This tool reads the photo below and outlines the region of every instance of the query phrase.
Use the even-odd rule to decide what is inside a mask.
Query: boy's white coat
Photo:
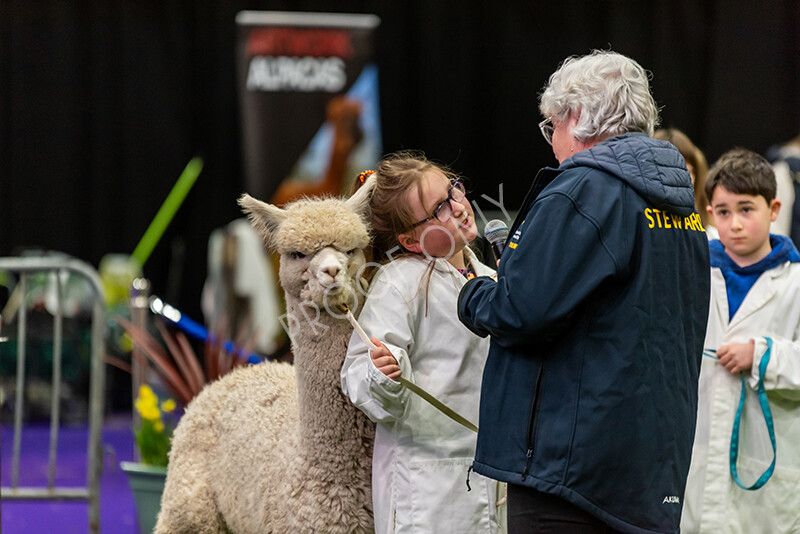
[[[699,383],[699,403],[696,435],[685,497],[681,533],[722,533],[772,534],[800,532],[800,341],[800,264],[788,262],[762,274],[750,290],[730,323],[725,281],[719,268],[711,268],[711,302],[705,349],[716,349],[725,344],[755,339],[755,356],[751,372],[746,376],[748,385],[740,432],[738,474],[743,484],[751,486],[772,461],[772,449],[757,396],[753,389],[758,382],[759,365],[767,346],[764,337],[773,339],[771,356],[763,379],[774,421],[777,444],[777,461],[773,477],[759,490],[747,491],[736,486],[730,473],[729,456],[732,428],[741,393],[741,379],[725,370],[715,358],[703,357]]]

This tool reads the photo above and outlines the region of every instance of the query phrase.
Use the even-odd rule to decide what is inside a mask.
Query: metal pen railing
[[[89,532],[97,533],[100,529],[99,507],[100,475],[102,464],[101,430],[103,414],[105,373],[104,365],[106,318],[103,288],[97,271],[85,262],[73,258],[53,257],[0,257],[0,270],[19,273],[19,280],[15,293],[19,292],[20,303],[18,312],[17,357],[12,470],[10,487],[0,487],[0,500],[78,500],[88,502]],[[60,417],[60,399],[62,375],[63,299],[60,274],[65,271],[80,275],[91,284],[94,294],[94,302],[92,315],[88,442],[87,447],[87,474],[86,485],[82,487],[59,487],[55,485],[56,464]],[[27,325],[25,303],[25,294],[28,275],[34,272],[46,272],[55,273],[57,298],[57,307],[53,319],[53,361],[51,393],[50,435],[47,486],[19,487],[19,478],[25,381]]]

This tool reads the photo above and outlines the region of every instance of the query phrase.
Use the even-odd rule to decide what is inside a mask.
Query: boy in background
[[[721,237],[709,243],[711,263],[711,304],[699,382],[698,419],[681,525],[683,533],[784,533],[800,531],[800,254],[788,237],[769,234],[770,223],[777,218],[781,203],[775,199],[776,185],[773,169],[763,157],[746,149],[734,149],[724,154],[710,170],[705,188],[710,204],[707,208]]]

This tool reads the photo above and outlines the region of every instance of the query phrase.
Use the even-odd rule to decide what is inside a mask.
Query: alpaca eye
[[[358,250],[354,248],[355,249],[352,249],[348,251],[347,252],[348,257],[350,255],[352,255]]]
[[[293,251],[288,254],[290,258],[295,259],[301,259],[306,257],[306,255],[298,251]]]

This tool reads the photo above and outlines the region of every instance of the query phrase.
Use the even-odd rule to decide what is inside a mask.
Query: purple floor
[[[100,532],[104,534],[136,534],[138,530],[133,498],[125,473],[119,467],[119,462],[133,460],[133,439],[131,431],[131,418],[129,414],[108,418],[103,426],[102,441],[105,456],[101,478],[100,515]],[[0,512],[0,531],[4,534],[88,534],[88,504],[81,502],[24,501],[2,501]],[[62,427],[59,432],[55,485],[60,486],[78,486],[85,483],[86,478],[87,428]],[[19,480],[19,486],[47,484],[49,437],[49,423],[27,425],[23,428]],[[13,427],[1,426],[0,431],[0,445],[2,457],[0,476],[3,486],[11,486],[11,469],[13,450]]]

